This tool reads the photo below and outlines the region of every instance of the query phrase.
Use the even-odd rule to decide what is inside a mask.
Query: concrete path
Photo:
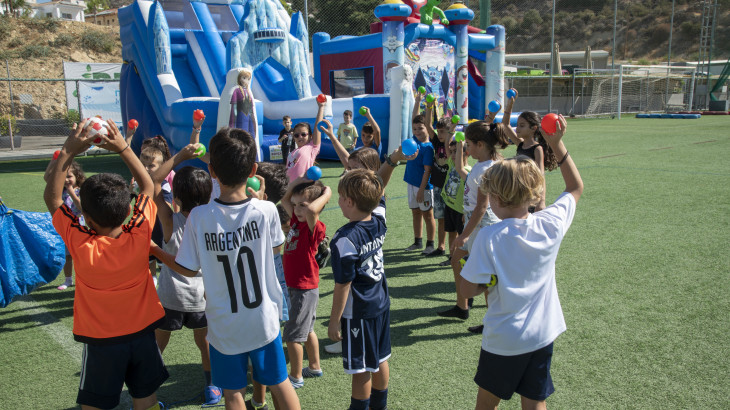
[[[11,161],[19,161],[35,159],[51,159],[55,151],[61,149],[67,137],[63,136],[22,136],[21,147],[15,147],[14,151],[9,148],[0,148],[0,162]],[[111,152],[93,146],[85,155],[99,155],[108,154]]]

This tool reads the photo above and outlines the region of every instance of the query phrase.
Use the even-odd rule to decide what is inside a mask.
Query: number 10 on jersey
[[[262,292],[253,251],[248,246],[242,246],[239,250],[236,259],[236,273],[240,281],[240,285],[242,292],[241,299],[245,307],[249,309],[253,309],[259,306],[262,301]],[[229,294],[232,313],[238,313],[238,305],[234,277],[228,255],[217,255],[217,260],[222,264]],[[249,286],[253,289],[253,299],[252,301],[249,290]],[[245,280],[248,275],[249,281]]]

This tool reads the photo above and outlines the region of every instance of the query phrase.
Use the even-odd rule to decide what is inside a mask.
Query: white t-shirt
[[[204,296],[204,287],[202,275],[199,273],[194,277],[187,277],[176,273],[163,263],[158,281],[157,292],[160,300],[164,308],[185,312],[201,312],[205,310],[206,302]],[[187,218],[181,213],[173,213],[172,217],[173,223],[173,230],[169,241],[163,244],[163,249],[167,252],[173,254],[177,254],[183,234]]]
[[[276,276],[272,249],[285,241],[276,207],[273,203],[250,198],[236,203],[225,203],[217,199],[211,203],[196,207],[190,212],[176,259],[178,264],[190,270],[202,270],[206,296],[206,315],[208,323],[208,340],[221,354],[232,355],[248,352],[264,346],[274,340],[279,334],[280,328],[279,323],[282,313],[282,290]]]
[[[468,175],[465,183],[463,204],[465,213],[471,212],[475,209],[477,201],[477,196],[481,179],[485,171],[494,164],[493,159],[476,163],[472,168],[470,173]]]
[[[566,328],[557,292],[555,276],[555,263],[561,242],[575,215],[576,202],[572,194],[564,192],[555,203],[543,210],[529,215],[527,219],[510,218],[480,229],[470,255],[461,273],[462,277],[472,283],[483,284],[490,282],[492,273],[497,276],[497,284],[488,290],[488,310],[483,320],[484,326],[482,348],[491,353],[506,356],[519,355],[537,350],[552,343]]]

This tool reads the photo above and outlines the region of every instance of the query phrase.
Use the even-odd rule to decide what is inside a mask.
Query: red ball
[[[559,117],[558,115],[553,113],[549,113],[542,118],[541,124],[541,128],[549,135],[554,134],[557,130],[556,122],[558,121]]]
[[[137,120],[133,119],[130,119],[128,122],[127,127],[130,129],[136,129],[138,126],[139,125]]]
[[[194,120],[196,121],[200,121],[204,119],[205,117],[203,110],[199,109],[198,109],[194,111],[193,116]]]
[[[316,98],[318,103],[325,103],[327,100],[326,96],[323,94],[319,94]]]
[[[60,150],[56,150],[53,155],[53,160],[59,159],[58,158],[60,154]]]

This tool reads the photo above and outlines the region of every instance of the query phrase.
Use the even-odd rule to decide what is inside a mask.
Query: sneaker
[[[328,353],[333,354],[338,354],[342,352],[342,346],[341,341],[333,344],[327,345],[324,350]]]
[[[327,264],[330,258],[331,254],[329,246],[330,237],[326,236],[318,246],[318,251],[315,257],[315,261],[316,261],[320,269],[324,268]]]
[[[204,391],[204,405],[214,405],[218,403],[222,398],[222,394],[221,389],[216,386],[210,386],[206,387]]]
[[[294,389],[298,389],[302,387],[303,387],[304,382],[303,378],[296,379],[291,376],[288,376],[289,380],[291,383]]]
[[[429,257],[442,256],[446,253],[445,252],[443,249],[438,249],[438,248],[426,254],[424,249],[424,254]]]
[[[474,298],[469,298],[468,301],[468,307],[472,307],[474,302]]]
[[[458,318],[464,320],[468,319],[469,315],[469,310],[463,310],[457,306],[453,306],[453,307],[445,311],[437,312],[437,315],[443,317],[453,317]]]
[[[309,378],[322,377],[323,375],[323,370],[315,370],[308,368],[310,367],[306,367],[302,369],[302,372],[303,378]]]
[[[245,401],[246,410],[268,410],[268,406],[267,403],[264,403],[259,406],[254,406],[251,399]]]
[[[435,252],[436,249],[431,245],[432,246],[426,246],[426,247],[422,252],[423,255],[430,256],[431,253]]]
[[[63,284],[57,287],[58,290],[64,290],[68,288],[73,286],[73,284],[72,280],[67,280],[69,279],[65,280]]]
[[[451,266],[451,260],[449,259],[445,259],[447,260],[441,262],[440,264],[439,262],[439,266]]]
[[[421,250],[423,245],[415,242],[412,245],[407,248],[404,249],[407,251]]]
[[[482,334],[483,333],[484,325],[482,324],[480,325],[472,326],[468,327],[468,331],[472,333],[478,334]]]

